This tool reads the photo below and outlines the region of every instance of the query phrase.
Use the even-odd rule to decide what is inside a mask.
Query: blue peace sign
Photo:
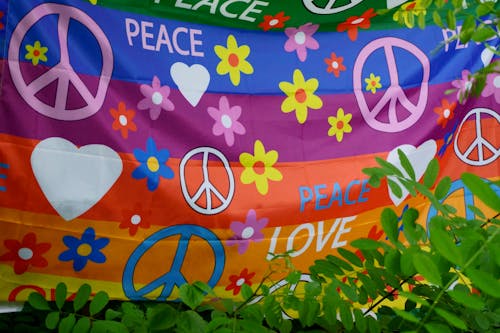
[[[474,205],[474,197],[471,191],[463,184],[462,180],[459,179],[453,182],[447,194],[441,201],[442,202],[447,198],[453,193],[459,190],[463,189],[464,193],[464,200],[466,216],[466,219],[471,220],[475,218],[475,213],[468,208],[469,205]],[[429,229],[429,223],[432,217],[437,216],[437,209],[431,206],[428,213],[426,223],[428,231]],[[500,195],[500,187],[490,182],[490,187],[496,192]],[[482,180],[488,183],[488,180],[484,179]]]
[[[124,270],[122,280],[122,286],[125,294],[129,299],[138,300],[147,300],[144,296],[163,286],[161,293],[156,300],[162,300],[167,298],[172,292],[174,286],[180,286],[188,282],[181,272],[182,267],[191,237],[196,236],[206,240],[212,249],[214,254],[215,262],[214,268],[211,276],[207,284],[212,287],[216,285],[222,275],[225,264],[225,252],[222,244],[216,235],[211,231],[203,227],[195,225],[180,225],[178,226],[172,226],[161,230],[153,234],[143,241],[134,251],[129,258]],[[141,257],[158,242],[175,235],[180,235],[180,238],[173,262],[169,271],[143,287],[138,289],[135,288],[133,280],[134,272],[137,264]]]

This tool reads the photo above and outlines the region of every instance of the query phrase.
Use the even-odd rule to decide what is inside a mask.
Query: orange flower
[[[273,16],[271,15],[265,15],[264,17],[264,21],[257,25],[265,31],[267,31],[274,28],[283,28],[284,26],[284,22],[288,21],[290,18],[290,16],[285,16],[283,11],[282,11]]]
[[[114,131],[120,130],[122,138],[128,139],[128,131],[136,131],[137,129],[136,124],[132,120],[135,115],[135,111],[131,109],[127,110],[125,104],[122,100],[118,105],[118,109],[111,108],[110,113],[114,119],[112,126]]]
[[[442,99],[441,103],[442,103],[440,107],[438,107],[434,108],[434,112],[438,114],[439,116],[438,121],[437,119],[437,124],[442,126],[442,128],[445,128],[447,124],[450,119],[453,119],[454,115],[454,110],[456,107],[457,103],[455,102],[454,101],[451,105],[446,99]]]
[[[356,16],[352,16],[348,18],[345,22],[341,23],[337,26],[337,31],[342,32],[347,30],[348,35],[351,41],[357,40],[358,28],[366,29],[370,29],[370,19],[376,16],[378,14],[374,13],[374,8],[370,8],[361,15],[360,17]]]
[[[343,57],[337,57],[336,54],[332,52],[331,54],[331,58],[325,58],[324,60],[327,65],[327,72],[330,73],[334,72],[332,73],[336,76],[334,77],[339,77],[340,73],[340,71],[344,71],[347,69],[346,68],[343,64]]]

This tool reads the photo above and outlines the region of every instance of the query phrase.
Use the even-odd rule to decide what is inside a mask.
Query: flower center
[[[162,103],[163,99],[163,97],[161,93],[159,92],[154,92],[151,97],[152,102],[156,105],[160,105]]]
[[[448,118],[450,115],[451,111],[449,109],[445,109],[443,112],[443,114],[444,118]]]
[[[352,21],[351,24],[355,25],[359,24],[365,20],[365,19],[361,17],[359,18],[358,18]]]
[[[334,69],[338,69],[339,67],[339,65],[337,61],[333,61],[331,65],[332,68]]]
[[[306,36],[304,32],[300,31],[296,33],[294,37],[295,42],[300,45],[304,44],[306,40]]]
[[[344,124],[343,121],[339,120],[339,122],[338,120],[336,126],[338,130],[342,130],[344,128]]]
[[[159,170],[160,166],[159,162],[157,158],[153,156],[152,156],[148,158],[146,163],[148,168],[151,172],[156,172]]]
[[[33,251],[29,248],[23,247],[18,250],[18,256],[23,260],[30,260],[33,256]]]
[[[38,50],[34,50],[33,53],[34,56],[36,57],[40,56],[40,51]]]
[[[80,256],[85,257],[89,256],[92,252],[92,248],[89,244],[85,243],[84,243],[80,245],[79,245],[77,249],[77,254]]]
[[[405,9],[408,11],[412,10],[414,9],[416,5],[416,1],[412,3],[410,3],[408,4]]]
[[[237,54],[231,53],[228,58],[228,62],[230,66],[235,67],[237,67],[239,63],[239,58]]]
[[[131,217],[130,221],[133,225],[137,225],[140,224],[141,220],[141,216],[136,214]]]
[[[249,227],[244,228],[241,235],[243,239],[248,239],[252,237],[254,233],[254,229],[253,228],[249,226]]]
[[[371,84],[374,88],[376,86],[377,82],[375,81],[371,81]]]
[[[227,129],[231,128],[232,124],[232,122],[231,118],[227,115],[226,114],[221,117],[221,122],[223,126]]]
[[[255,173],[261,175],[265,173],[265,168],[266,168],[265,164],[261,161],[258,161],[254,163],[253,168]]]
[[[295,93],[295,99],[300,103],[304,103],[306,100],[307,99],[307,95],[304,89],[300,88],[301,89],[297,89],[297,91]]]
[[[237,280],[236,283],[237,286],[240,287],[245,283],[245,279],[243,278],[241,278]]]
[[[128,122],[127,117],[124,115],[120,115],[118,119],[120,124],[123,126],[126,126]]]
[[[274,25],[278,24],[279,20],[277,19],[273,19],[269,21],[269,25],[272,26],[276,26]]]
[[[493,81],[493,85],[497,88],[500,88],[500,75],[499,75],[495,77]]]

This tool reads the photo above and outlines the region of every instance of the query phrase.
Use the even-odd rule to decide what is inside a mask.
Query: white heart
[[[175,62],[170,69],[170,73],[173,80],[178,87],[180,92],[193,107],[196,106],[207,89],[210,81],[210,75],[208,71],[204,66],[197,64],[190,66],[180,62]]]
[[[484,67],[488,66],[491,62],[492,59],[495,54],[494,51],[489,49],[490,48],[485,48],[481,53],[481,59]],[[496,48],[495,49],[496,51]]]
[[[33,172],[38,183],[48,201],[61,217],[67,221],[71,220],[83,214],[92,207],[105,195],[121,174],[123,169],[122,161],[119,155],[109,147],[97,144],[86,145],[79,148],[69,141],[58,137],[53,137],[41,141],[34,149],[31,156],[31,164]]]
[[[409,0],[387,0],[387,8],[390,9],[391,9],[404,3]]]
[[[402,166],[399,160],[398,150],[402,150],[408,158],[414,170],[417,181],[420,180],[430,162],[434,157],[437,151],[437,143],[433,140],[429,140],[421,144],[417,149],[414,145],[405,144],[397,147],[390,151],[386,160],[396,166],[405,176],[409,176]],[[393,177],[387,177],[397,183],[402,188],[402,195],[399,199],[388,186],[388,189],[390,197],[395,206],[398,206],[405,200],[409,193],[401,183]]]

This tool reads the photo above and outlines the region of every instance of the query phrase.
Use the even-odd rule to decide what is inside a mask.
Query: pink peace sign
[[[374,129],[384,132],[400,132],[414,125],[423,114],[427,102],[428,92],[428,84],[430,72],[430,64],[428,59],[424,53],[413,44],[398,38],[387,37],[375,40],[366,45],[360,52],[354,66],[353,73],[353,80],[354,92],[362,115],[367,124]],[[365,63],[369,56],[379,48],[383,48],[388,67],[390,79],[390,84],[385,93],[372,109],[370,109],[364,95],[362,81],[362,70]],[[423,70],[423,75],[417,103],[415,104],[408,98],[399,83],[398,68],[394,51],[395,47],[401,48],[411,53],[421,63]],[[375,118],[388,106],[388,122],[383,122]]]
[[[36,111],[48,117],[60,120],[70,121],[83,119],[91,116],[99,110],[104,101],[113,70],[113,56],[111,46],[103,31],[85,12],[73,7],[59,4],[48,3],[39,5],[29,12],[18,24],[12,35],[8,53],[9,68],[13,82],[23,99]],[[60,49],[60,60],[58,64],[28,83],[24,80],[20,64],[20,49],[23,39],[30,28],[47,15],[58,15],[58,22],[57,26]],[[68,31],[71,20],[76,20],[85,26],[96,39],[101,50],[102,58],[102,65],[97,91],[94,95],[76,73],[71,65],[68,48]],[[35,97],[39,92],[57,80],[57,89],[54,104],[50,105]],[[71,83],[85,102],[85,106],[75,109],[67,109],[67,101]]]

